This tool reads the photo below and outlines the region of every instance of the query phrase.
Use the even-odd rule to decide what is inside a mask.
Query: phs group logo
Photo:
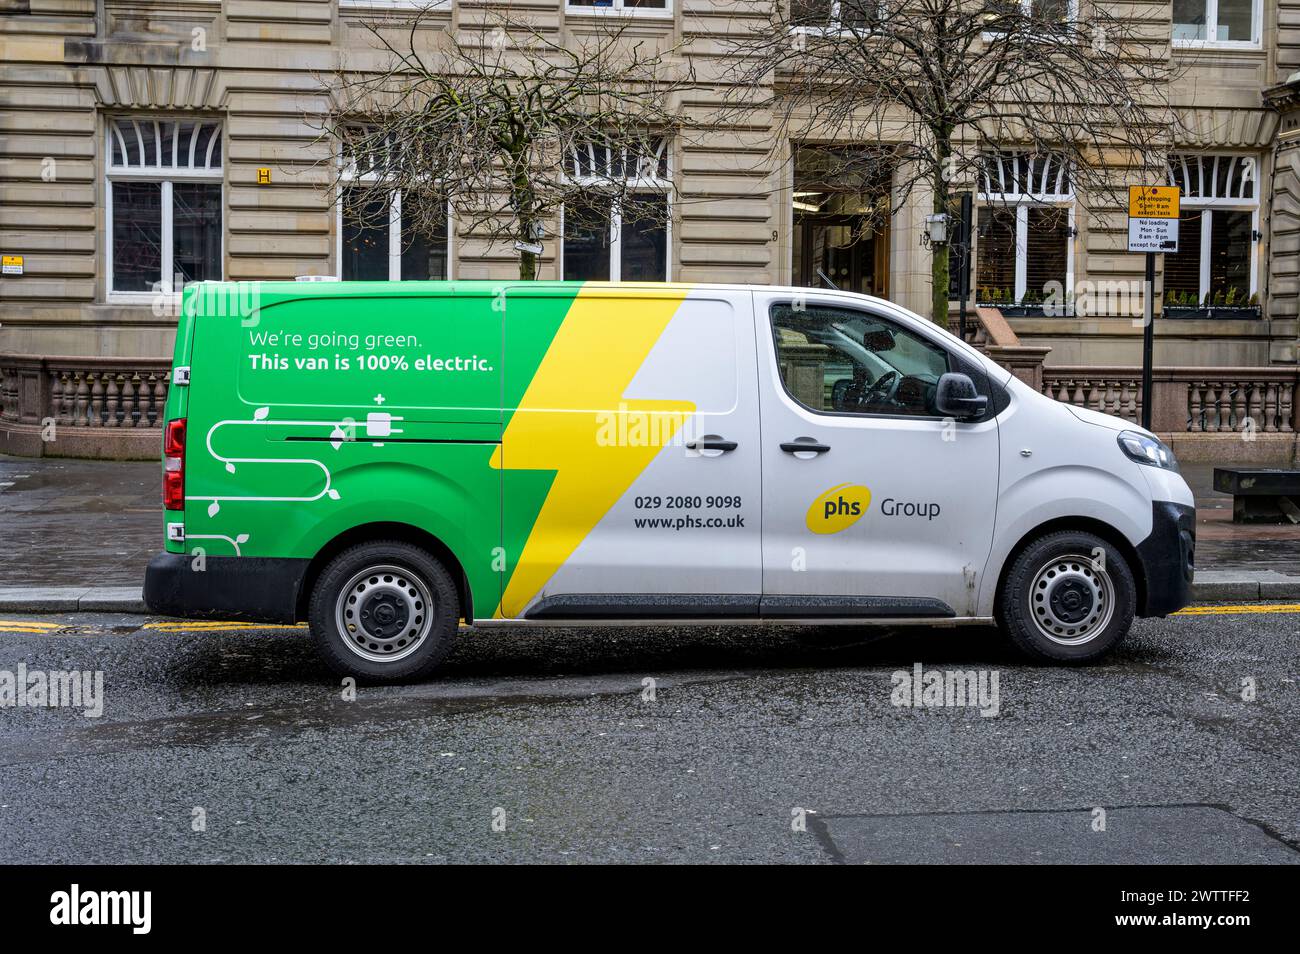
[[[868,487],[846,483],[830,488],[815,499],[807,512],[806,523],[810,531],[819,534],[830,534],[842,531],[856,523],[868,510],[871,500],[871,493]]]

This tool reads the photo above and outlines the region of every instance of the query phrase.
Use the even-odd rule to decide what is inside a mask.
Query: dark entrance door
[[[841,290],[886,297],[888,293],[888,243],[885,229],[870,230],[865,215],[796,215],[793,277],[796,284],[808,287],[826,287],[819,271]]]

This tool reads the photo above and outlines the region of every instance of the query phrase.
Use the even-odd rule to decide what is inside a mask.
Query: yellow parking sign
[[[1178,187],[1166,186],[1129,186],[1129,216],[1133,218],[1154,219],[1178,219],[1180,214],[1180,191]]]

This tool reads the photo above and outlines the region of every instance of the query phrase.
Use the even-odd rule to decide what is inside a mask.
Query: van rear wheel
[[[308,616],[311,632],[325,661],[338,673],[374,683],[416,681],[431,674],[450,651],[460,616],[458,594],[450,574],[432,555],[416,546],[398,541],[378,541],[351,547],[330,561],[317,580],[311,594]]]
[[[1057,531],[1033,541],[1017,556],[1002,586],[998,613],[1001,627],[1019,649],[1035,660],[1065,663],[1086,663],[1101,657],[1119,643],[1131,626],[1136,604],[1136,590],[1131,569],[1119,550],[1096,535],[1079,531]]]

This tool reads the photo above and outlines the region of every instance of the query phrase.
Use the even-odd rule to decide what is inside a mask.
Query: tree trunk
[[[517,223],[518,241],[528,244],[535,242],[534,225],[536,214],[535,195],[529,174],[526,144],[516,137],[509,146],[510,164],[513,171],[511,178],[512,185],[511,196]],[[519,271],[521,281],[534,281],[537,277],[538,255],[520,248]]]
[[[942,243],[931,243],[932,259],[932,321],[946,330],[949,323],[949,285],[950,279],[949,256],[950,243],[946,241]],[[948,214],[949,208],[948,158],[951,153],[950,132],[944,129],[935,129],[934,133],[936,141],[936,162],[932,171],[933,195],[932,209],[934,213]],[[952,231],[950,222],[947,238],[951,239]]]
[[[932,321],[946,329],[949,321],[950,247],[948,243],[932,243]]]

